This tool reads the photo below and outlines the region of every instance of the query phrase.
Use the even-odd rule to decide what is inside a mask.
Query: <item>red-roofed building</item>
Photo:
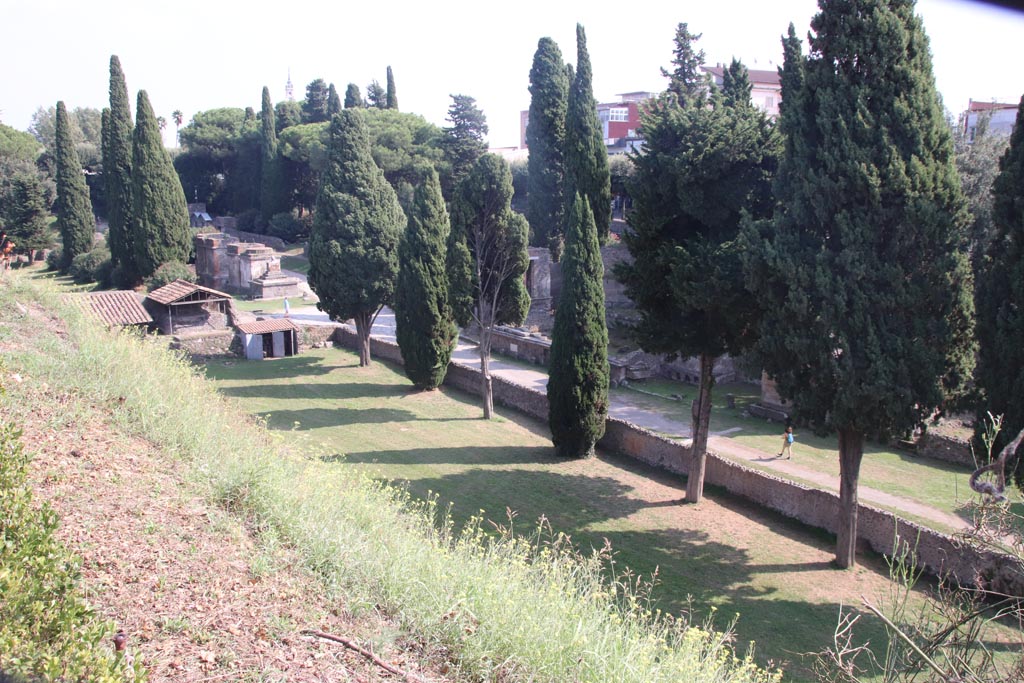
[[[961,116],[963,131],[970,141],[974,140],[980,122],[987,118],[987,131],[993,134],[1010,135],[1016,122],[1018,104],[1012,103],[1001,103],[993,101],[985,102],[970,100],[968,108]]]

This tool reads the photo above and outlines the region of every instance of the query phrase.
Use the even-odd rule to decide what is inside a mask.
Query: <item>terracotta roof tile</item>
[[[178,279],[149,293],[148,298],[152,300],[165,305],[169,305],[178,301],[197,292],[204,292],[217,298],[226,299],[231,299],[231,295],[195,284],[182,279]]]
[[[109,326],[153,323],[153,319],[143,307],[135,292],[123,290],[86,293],[90,310]]]
[[[262,334],[280,331],[293,330],[299,330],[298,326],[289,319],[283,318],[278,318],[274,319],[268,319],[251,322],[237,323],[236,328],[240,331],[247,334]]]

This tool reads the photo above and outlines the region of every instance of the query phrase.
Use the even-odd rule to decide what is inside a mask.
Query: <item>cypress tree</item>
[[[607,359],[608,337],[606,325],[603,280],[604,268],[594,220],[587,201],[576,194],[571,208],[565,240],[565,252],[562,258],[563,288],[556,312],[551,343],[548,386],[549,423],[555,448],[562,457],[587,457],[593,454],[595,444],[604,434],[608,408],[609,365]]]
[[[386,79],[386,107],[384,108],[398,110],[398,102],[394,78],[391,66],[387,66]]]
[[[341,111],[342,107],[341,101],[338,93],[333,83],[332,82],[329,86],[327,109],[328,120]]]
[[[399,245],[399,266],[395,303],[396,335],[404,362],[404,371],[415,386],[425,390],[435,389],[443,382],[458,334],[448,296],[448,278],[445,261],[446,244],[450,230],[449,219],[436,170],[430,169],[424,182],[417,186],[408,219],[408,225]]]
[[[760,314],[758,300],[745,289],[738,235],[744,215],[757,219],[769,216],[772,208],[771,178],[777,161],[778,139],[765,115],[746,102],[730,107],[727,97],[714,96],[706,106],[682,106],[671,93],[651,104],[642,119],[641,132],[646,141],[642,153],[634,156],[634,174],[629,183],[634,209],[630,221],[632,230],[622,236],[634,260],[619,267],[616,272],[643,315],[635,330],[640,347],[649,352],[700,358],[700,390],[692,412],[692,441],[686,501],[697,504],[702,496],[716,358],[726,353],[740,354],[753,344]]]
[[[317,78],[308,84],[306,90],[306,97],[301,106],[302,116],[302,123],[315,123],[327,121],[328,115],[329,87],[323,79]]]
[[[187,205],[180,181],[169,155],[164,146],[153,111],[145,91],[140,89],[137,100],[136,123],[133,138],[133,206],[132,239],[138,275],[143,278],[148,277],[160,266],[171,261],[186,262],[191,250],[191,235]]]
[[[789,137],[776,190],[777,208],[768,239],[753,238],[748,253],[749,283],[767,305],[759,342],[763,364],[784,398],[792,401],[796,418],[838,433],[840,465],[840,518],[837,522],[837,565],[846,568],[855,564],[858,478],[865,437],[906,433],[920,422],[970,372],[973,356],[969,333],[973,310],[965,234],[968,217],[954,167],[952,141],[935,88],[927,39],[911,0],[858,0],[844,3],[824,3],[812,22],[811,55],[791,65],[796,46],[786,46],[780,126]]]
[[[457,187],[452,202],[451,232],[448,239],[447,263],[450,285],[450,299],[457,322],[464,327],[474,321],[480,330],[481,387],[484,398],[484,419],[490,419],[493,414],[493,393],[489,366],[491,342],[494,326],[501,324],[519,325],[525,320],[530,304],[530,297],[523,278],[529,266],[528,241],[528,224],[522,215],[511,210],[510,204],[513,193],[511,172],[507,163],[499,156],[489,153],[481,156]]]
[[[275,214],[287,211],[288,207],[281,159],[278,152],[275,115],[268,88],[264,87],[262,92],[261,129],[261,179],[260,200],[261,218],[266,225]]]
[[[561,53],[556,43],[550,38],[540,38],[530,73],[530,87],[531,99],[526,136],[528,151],[528,204],[527,211],[534,246],[548,246],[557,261],[561,244],[562,227],[565,221],[565,169],[563,155],[565,143],[569,82]]]
[[[131,240],[133,203],[132,192],[132,124],[128,94],[124,77],[118,57],[112,54],[109,69],[109,122],[104,129],[103,164],[109,227],[108,241],[112,262],[121,267],[126,283],[135,283],[138,278],[138,270],[135,264],[134,251]]]
[[[374,80],[367,86],[367,98],[368,106],[382,109],[386,108],[386,89],[380,85],[378,81]]]
[[[484,137],[488,132],[485,114],[476,106],[476,99],[470,96],[459,94],[451,95],[452,103],[449,108],[447,119],[452,125],[443,129],[440,145],[446,161],[450,164],[451,172],[447,176],[443,188],[446,198],[451,198],[455,187],[466,177],[477,161],[488,150]]]
[[[732,62],[723,72],[723,82],[722,95],[728,105],[733,107],[744,106],[752,106],[750,97],[752,89],[752,85],[749,79],[749,73],[745,65],[733,58]]]
[[[565,144],[566,199],[570,198],[577,192],[588,200],[591,207],[601,243],[607,242],[611,220],[611,196],[610,175],[607,154],[592,88],[592,72],[583,26],[577,23],[577,61],[574,80],[571,84],[568,99]]]
[[[362,108],[365,104],[362,98],[359,87],[353,83],[349,83],[346,90],[346,94],[344,104],[344,109],[357,108]]]
[[[976,296],[979,357],[977,380],[984,393],[982,411],[1003,416],[1002,430],[996,444],[996,453],[1024,427],[1024,298],[1024,96],[1019,105],[1015,127],[1010,138],[1010,144],[999,163],[999,173],[993,184],[992,221],[996,229],[981,265]],[[1024,492],[1024,458],[1018,457],[1015,475],[1016,485]],[[983,421],[983,413],[977,421],[980,426]]]
[[[369,337],[373,322],[383,306],[393,303],[398,267],[397,250],[400,236],[406,221],[394,191],[372,158],[368,131],[361,111],[347,108],[334,117],[330,125],[327,163],[322,173],[309,245],[310,269],[308,275],[309,284],[319,297],[318,308],[337,320],[355,319],[359,342],[360,366],[370,365]]]
[[[61,271],[66,272],[75,256],[86,253],[91,249],[95,230],[95,222],[85,178],[73,140],[67,112],[63,101],[58,101],[56,109],[55,138],[55,152],[57,199],[57,220],[62,240],[63,248],[61,262]]]

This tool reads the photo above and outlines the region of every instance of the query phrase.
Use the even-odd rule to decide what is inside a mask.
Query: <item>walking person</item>
[[[794,440],[794,438],[792,426],[787,426],[784,432],[782,449],[777,457],[782,457],[784,453],[786,459],[790,459],[792,455],[792,447]]]

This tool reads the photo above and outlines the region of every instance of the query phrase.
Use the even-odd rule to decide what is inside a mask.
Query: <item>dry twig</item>
[[[382,660],[372,652],[362,647],[350,639],[320,631],[310,630],[303,630],[302,634],[316,637],[341,644],[350,649],[364,656],[378,666],[390,672],[403,677],[408,681],[415,683],[427,683],[424,679],[412,673],[393,666]]]

